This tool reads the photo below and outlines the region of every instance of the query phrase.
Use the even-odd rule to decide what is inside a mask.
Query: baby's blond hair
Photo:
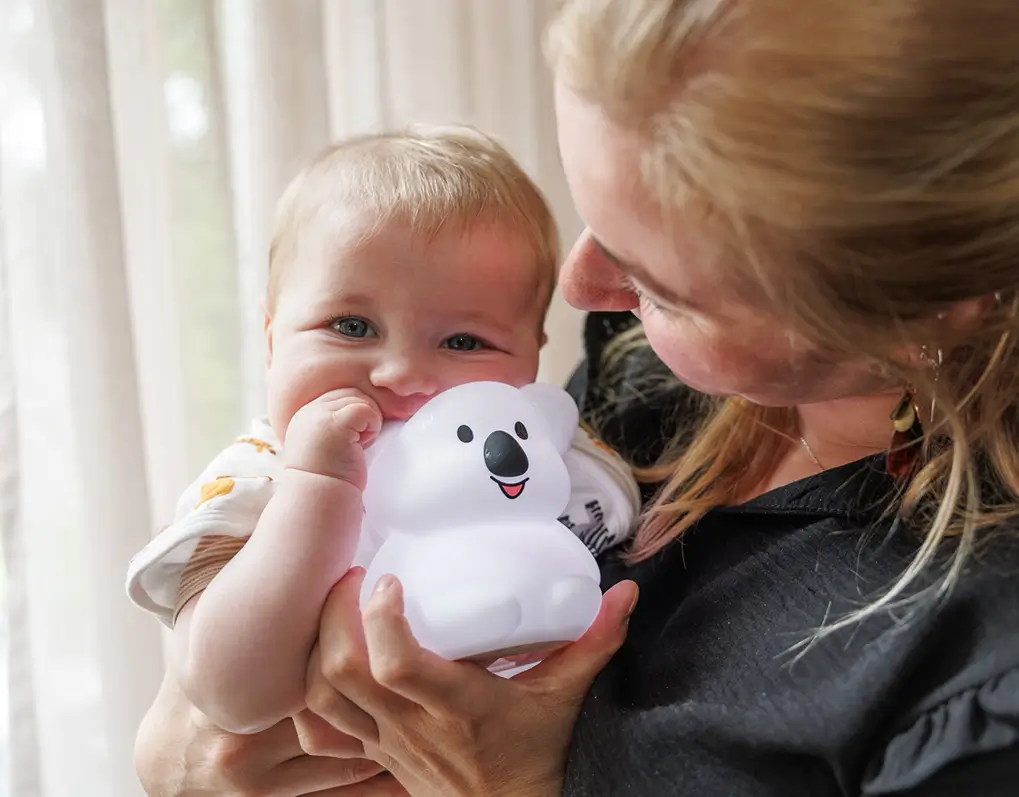
[[[353,209],[376,217],[376,230],[391,223],[408,224],[414,233],[429,238],[451,223],[467,230],[473,223],[493,224],[524,237],[532,249],[538,278],[538,298],[546,307],[551,297],[559,255],[559,240],[556,222],[542,193],[506,149],[489,136],[468,125],[415,125],[397,130],[352,136],[327,148],[294,178],[278,202],[274,233],[270,249],[267,305],[271,311],[283,273],[296,256],[298,238],[312,221],[337,210]]]

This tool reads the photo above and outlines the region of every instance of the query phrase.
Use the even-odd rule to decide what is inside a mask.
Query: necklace
[[[817,468],[819,473],[823,473],[825,469],[804,437],[800,436],[800,441],[804,449],[811,459]]]

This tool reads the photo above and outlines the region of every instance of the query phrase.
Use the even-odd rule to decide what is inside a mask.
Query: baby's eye
[[[345,337],[358,339],[372,337],[376,337],[377,333],[370,323],[363,319],[351,316],[336,319],[331,323],[331,327],[337,332]]]
[[[468,352],[480,349],[483,345],[479,339],[471,335],[465,334],[460,334],[447,338],[443,343],[443,347],[451,350]]]

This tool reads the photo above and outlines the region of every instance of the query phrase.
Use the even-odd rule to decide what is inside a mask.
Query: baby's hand
[[[301,408],[292,418],[285,434],[284,461],[286,466],[347,481],[359,489],[364,490],[366,478],[364,448],[370,445],[379,433],[382,423],[381,412],[373,401],[358,391],[351,389],[342,389],[329,392]]]

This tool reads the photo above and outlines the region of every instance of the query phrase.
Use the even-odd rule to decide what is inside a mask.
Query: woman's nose
[[[627,311],[635,309],[639,304],[638,298],[628,286],[623,275],[615,264],[606,257],[592,239],[589,231],[585,230],[572,248],[560,271],[559,286],[565,300],[576,309],[592,311]]]

